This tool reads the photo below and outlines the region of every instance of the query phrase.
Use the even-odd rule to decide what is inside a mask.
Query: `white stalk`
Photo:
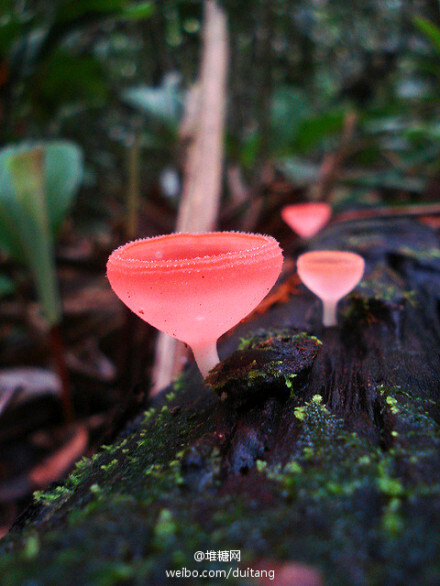
[[[216,340],[202,346],[192,347],[193,354],[197,364],[204,378],[208,375],[209,371],[213,369],[220,361],[217,351],[217,342]]]
[[[337,308],[338,300],[334,301],[335,300],[324,300],[323,303],[323,323],[325,327],[332,327],[337,325]]]

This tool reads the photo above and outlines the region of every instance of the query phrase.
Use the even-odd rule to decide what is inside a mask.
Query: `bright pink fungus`
[[[113,289],[120,299],[137,315],[158,329],[187,343],[192,349],[199,368],[204,376],[219,362],[216,346],[217,339],[254,309],[270,290],[280,274],[283,258],[281,249],[277,241],[270,236],[233,232],[213,232],[201,234],[180,233],[137,240],[126,244],[117,249],[110,255],[107,265],[107,275]]]
[[[359,255],[351,252],[331,251],[312,251],[298,257],[297,264],[298,274],[305,285],[323,301],[323,322],[325,326],[333,326],[337,324],[336,311],[338,301],[351,291],[359,282],[363,276],[365,263],[363,258]]]
[[[307,239],[311,238],[316,234],[327,224],[330,219],[332,212],[331,206],[324,202],[296,204],[282,208],[281,214],[284,221],[302,238]]]

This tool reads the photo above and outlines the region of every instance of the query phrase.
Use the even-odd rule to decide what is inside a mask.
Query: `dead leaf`
[[[3,412],[7,409],[19,392],[20,389],[17,387],[11,387],[4,392],[0,393],[0,416],[1,416]]]
[[[14,404],[22,403],[33,398],[48,394],[58,396],[60,393],[61,386],[58,376],[50,370],[37,367],[21,367],[17,368],[6,369],[0,371],[0,404],[12,391],[16,392],[16,397],[12,400]]]
[[[31,470],[29,476],[32,485],[36,488],[43,488],[47,486],[52,482],[59,479],[70,469],[73,464],[86,450],[88,443],[88,431],[84,425],[77,425],[72,430],[70,439],[57,451]]]
[[[115,380],[117,374],[115,365],[101,351],[95,338],[90,338],[82,343],[80,347],[67,353],[66,358],[66,363],[71,370],[78,373],[86,375],[92,378],[107,382],[111,382]]]

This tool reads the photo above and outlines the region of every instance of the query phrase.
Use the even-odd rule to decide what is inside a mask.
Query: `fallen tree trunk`
[[[223,341],[219,353],[224,359],[209,377],[219,396],[205,386],[195,368],[189,368],[155,400],[151,409],[137,418],[121,438],[90,460],[83,460],[64,484],[36,497],[36,502],[1,545],[0,574],[5,583],[29,582],[46,584],[103,583],[168,584],[166,571],[184,568],[190,571],[241,569],[248,578],[258,577],[257,571],[275,571],[274,584],[301,584],[438,584],[440,580],[440,545],[437,534],[440,521],[440,362],[439,358],[440,252],[437,234],[413,220],[393,219],[334,224],[313,242],[315,247],[350,249],[363,255],[368,269],[360,287],[339,305],[339,327],[322,330],[319,303],[303,286],[258,317],[244,323]],[[241,565],[221,560],[232,550],[241,552]],[[203,552],[206,561],[195,561],[194,552]],[[190,578],[187,583],[200,583],[200,579]],[[243,573],[236,583],[246,583]]]

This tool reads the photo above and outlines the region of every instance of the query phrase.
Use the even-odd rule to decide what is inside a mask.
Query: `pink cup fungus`
[[[290,227],[294,231],[303,239],[310,239],[316,234],[327,224],[330,219],[332,212],[331,206],[324,202],[313,202],[309,203],[297,204],[287,206],[282,209],[281,214],[283,219]]]
[[[359,282],[363,276],[365,264],[363,258],[359,255],[351,252],[333,251],[312,251],[298,257],[297,264],[298,274],[305,285],[323,301],[323,324],[328,327],[337,325],[336,313],[338,301],[351,291]]]
[[[132,241],[118,248],[110,255],[107,265],[107,275],[111,286],[116,294],[134,313],[161,331],[187,343],[192,349],[196,361],[204,377],[219,361],[216,346],[217,339],[254,309],[270,290],[279,276],[283,260],[281,248],[275,239],[266,235],[234,232],[213,232],[200,234],[178,233]]]

